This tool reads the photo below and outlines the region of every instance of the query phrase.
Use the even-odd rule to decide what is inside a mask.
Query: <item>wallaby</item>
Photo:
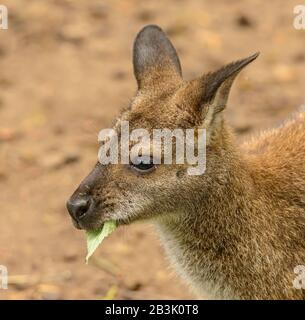
[[[108,220],[114,220],[120,226],[139,220],[148,219],[155,223],[166,251],[178,273],[201,298],[207,296],[217,299],[301,299],[305,297],[304,290],[296,288],[293,283],[298,275],[294,271],[296,266],[305,264],[305,112],[300,112],[280,127],[264,133],[257,138],[241,146],[237,145],[231,130],[225,122],[223,113],[232,83],[239,72],[259,55],[257,54],[229,64],[214,72],[208,73],[190,81],[183,80],[179,59],[173,46],[159,26],[150,25],[143,28],[135,39],[133,53],[134,72],[138,87],[137,93],[114,127],[118,134],[120,121],[129,121],[130,129],[144,128],[150,132],[155,128],[205,128],[207,140],[206,147],[206,172],[201,175],[187,175],[187,164],[157,165],[151,163],[102,165],[98,162],[87,178],[83,181],[66,204],[76,227],[89,230],[99,228]]]

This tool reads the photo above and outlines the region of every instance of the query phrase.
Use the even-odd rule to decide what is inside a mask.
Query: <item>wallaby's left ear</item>
[[[237,61],[229,64],[214,72],[208,74],[203,77],[201,81],[203,81],[204,85],[204,91],[201,104],[203,113],[208,112],[205,115],[206,120],[209,119],[212,121],[216,115],[223,110],[226,106],[230,91],[232,85],[236,77],[241,70],[250,63],[258,57],[259,53],[256,53],[251,56]],[[205,106],[209,105],[208,106],[208,110],[205,110]]]
[[[148,25],[139,32],[135,40],[133,51],[133,59],[134,73],[140,90],[146,88],[150,89],[161,82],[171,81],[177,83],[177,81],[182,80],[182,75],[180,62],[176,50],[161,28],[155,25]]]

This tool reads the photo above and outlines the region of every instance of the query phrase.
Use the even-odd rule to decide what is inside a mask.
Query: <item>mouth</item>
[[[80,230],[83,229],[78,221],[71,217],[71,218],[73,225],[75,228]]]
[[[106,221],[101,221],[101,219],[100,218],[94,219],[92,218],[88,219],[84,219],[80,218],[78,221],[72,218],[72,222],[75,228],[79,230],[81,230],[90,231],[97,230],[103,227],[103,226]]]
[[[127,225],[131,223],[131,221],[127,221],[126,219],[119,218],[121,219],[109,219],[109,217],[103,219],[100,217],[105,215],[104,214],[98,213],[95,214],[91,213],[91,215],[85,215],[81,217],[77,220],[72,217],[72,222],[75,228],[79,230],[83,230],[90,231],[101,229],[106,221],[112,220],[116,222],[117,227],[123,225]]]

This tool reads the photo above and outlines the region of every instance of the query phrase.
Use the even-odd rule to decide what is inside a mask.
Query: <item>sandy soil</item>
[[[150,23],[159,24],[168,32],[180,55],[186,78],[190,78],[257,51],[261,52],[259,59],[240,75],[235,84],[226,115],[241,140],[262,129],[278,124],[305,102],[305,31],[293,29],[293,8],[299,1],[284,0],[270,1],[257,0],[233,1],[162,1],[30,0],[1,0],[9,8],[9,30],[0,30],[0,264],[8,266],[10,278],[9,290],[0,290],[0,299],[100,299],[105,298],[136,299],[193,298],[169,266],[152,226],[139,224],[117,230],[99,250],[93,262],[87,267],[84,262],[85,250],[84,233],[73,228],[65,208],[65,201],[95,163],[98,149],[97,134],[102,127],[109,127],[121,108],[126,106],[136,87],[132,73],[131,49],[134,36],[143,25]]]

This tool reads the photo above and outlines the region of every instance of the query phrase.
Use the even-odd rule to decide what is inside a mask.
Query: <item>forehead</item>
[[[129,121],[129,126],[131,130],[140,128],[148,130],[163,128],[173,129],[181,127],[189,127],[193,125],[193,120],[186,107],[187,101],[184,100],[183,88],[174,92],[161,94],[156,96],[152,95],[139,94],[135,96],[131,103],[129,108],[121,114],[120,121]]]

